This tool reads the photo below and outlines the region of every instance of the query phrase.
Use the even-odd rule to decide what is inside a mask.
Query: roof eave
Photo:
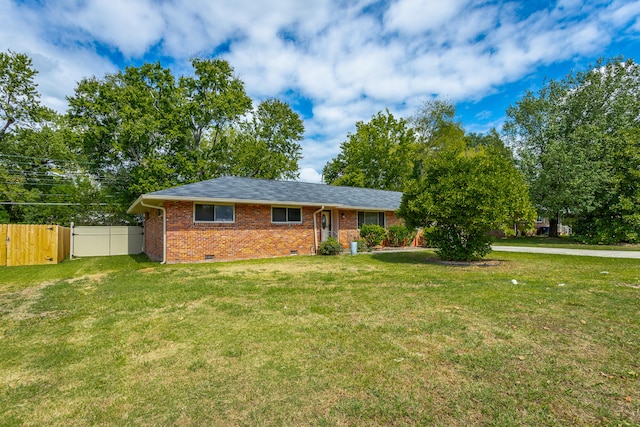
[[[150,198],[146,195],[141,195],[132,204],[126,211],[127,214],[139,214],[147,212],[150,208],[148,206],[144,206],[143,203],[151,202],[149,203],[161,207],[161,203],[153,203],[153,201],[160,202],[164,201],[162,199]]]
[[[128,214],[137,214],[146,212],[150,209],[142,205],[143,202],[159,206],[166,201],[185,201],[192,202],[248,204],[271,205],[301,206],[310,207],[324,206],[326,208],[334,208],[350,210],[377,211],[394,211],[398,208],[362,206],[353,206],[324,202],[306,202],[279,200],[276,201],[272,200],[241,199],[221,198],[194,197],[151,195],[147,194],[141,196],[131,205],[127,211]]]

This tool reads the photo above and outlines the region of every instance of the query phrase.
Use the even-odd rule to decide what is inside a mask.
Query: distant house
[[[353,240],[358,238],[360,225],[374,223],[385,227],[402,223],[393,212],[399,208],[402,193],[397,192],[286,181],[264,180],[234,177],[223,177],[141,195],[126,212],[133,214],[144,214],[145,234],[145,252],[153,259],[171,263],[260,258],[316,253],[319,243],[334,235],[345,248]]]

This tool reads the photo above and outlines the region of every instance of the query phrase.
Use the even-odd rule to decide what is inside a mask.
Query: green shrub
[[[573,228],[576,240],[582,243],[605,245],[611,245],[621,243],[640,243],[640,215],[636,214],[637,218],[635,225],[629,218],[608,218],[604,219],[598,218],[582,218],[577,222]]]
[[[480,259],[491,252],[491,248],[492,238],[483,233],[469,233],[455,226],[438,226],[425,231],[425,237],[430,244],[437,249],[436,253],[442,260],[457,261],[470,261]]]
[[[387,238],[387,231],[382,227],[376,224],[363,224],[360,231],[360,235],[361,237],[369,248],[376,246],[381,245],[383,241]]]
[[[320,244],[318,249],[318,253],[324,255],[339,255],[342,251],[342,247],[338,240],[334,237],[329,237],[328,239]]]
[[[417,232],[415,229],[410,229],[404,225],[396,225],[388,227],[388,240],[389,246],[396,247],[406,246],[406,245],[411,243],[415,237]]]
[[[421,229],[421,230],[418,234],[418,246],[420,246],[426,248],[430,248],[434,247],[430,241],[428,240],[430,233],[436,228],[434,227],[426,227]]]
[[[367,247],[366,242],[362,239],[358,239],[360,240],[356,240],[357,244],[357,251],[360,252],[364,252],[369,250]]]

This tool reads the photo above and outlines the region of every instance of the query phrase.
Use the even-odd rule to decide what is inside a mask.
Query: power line
[[[11,173],[21,174],[25,173],[31,175],[51,176],[72,175],[82,177],[92,178],[99,179],[105,179],[109,177],[107,175],[93,174],[92,172],[84,171],[79,171],[63,170],[59,172],[54,168],[50,167],[52,165],[39,165],[35,168],[30,169],[17,167],[17,164],[13,164],[9,165],[6,165],[5,164],[5,170]],[[60,175],[51,175],[51,173],[58,174]],[[48,167],[50,168],[48,170],[43,168]],[[6,167],[7,166],[12,166],[10,167]]]
[[[73,203],[51,202],[0,202],[0,205],[38,205],[61,206],[110,206],[106,203]]]
[[[81,161],[77,160],[63,159],[57,159],[51,158],[47,156],[44,157],[40,156],[28,156],[24,155],[12,154],[0,153],[0,157],[6,157],[26,159],[31,159],[50,162],[61,163],[70,163],[79,164],[94,165],[97,163],[95,162]],[[29,162],[24,164],[30,164]]]
[[[87,195],[69,194],[65,194],[61,193],[57,194],[45,193],[41,193],[34,196],[39,197],[70,197],[77,198],[86,197]],[[112,198],[116,196],[110,195],[100,195],[101,198]],[[92,194],[88,195],[90,196],[95,196]]]
[[[0,182],[0,184],[10,185],[17,186],[22,186],[26,185],[35,186],[58,186],[67,185],[71,183],[69,182],[60,182],[56,183],[48,182],[11,182],[3,181],[5,182]]]
[[[85,183],[89,183],[93,182],[97,184],[108,182],[112,182],[112,180],[104,179],[106,180],[91,180],[88,178],[84,180],[72,177],[40,176],[31,176],[17,175],[4,177],[0,177],[8,180],[4,182],[12,182],[18,184],[36,184],[41,182],[46,183],[57,183],[61,185],[69,184],[76,185],[80,185],[84,182]],[[17,179],[11,179],[13,178],[19,178]]]
[[[9,174],[1,178],[10,179],[20,179],[15,183],[24,183],[53,182],[77,184],[79,182],[84,181],[98,184],[105,183],[110,183],[119,178],[115,177],[107,177],[105,176],[97,177],[89,175],[79,175],[69,176],[53,174],[31,173],[24,173],[16,171],[9,171]]]
[[[64,173],[81,174],[89,174],[93,172],[82,170],[77,170],[65,169],[66,165],[56,165],[47,163],[37,164],[30,163],[26,162],[17,162],[13,161],[9,163],[0,163],[0,165],[4,165],[5,168],[14,170],[27,171],[41,172],[49,170],[50,171],[62,170]],[[30,167],[23,167],[28,166]]]
[[[100,182],[108,181],[113,178],[104,177],[96,178],[97,177],[79,175],[71,176],[58,175],[42,174],[35,174],[29,173],[25,174],[15,171],[10,171],[10,176],[13,177],[23,178],[29,180],[36,181],[40,180],[45,181],[76,182],[76,180],[82,180]]]

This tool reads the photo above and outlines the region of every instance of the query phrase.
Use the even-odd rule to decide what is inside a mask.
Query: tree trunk
[[[559,214],[556,214],[554,218],[550,218],[549,221],[549,237],[558,237],[558,230]]]
[[[15,123],[15,120],[12,118],[8,118],[6,123],[0,131],[0,140],[2,140],[4,135],[9,127],[14,123]]]

